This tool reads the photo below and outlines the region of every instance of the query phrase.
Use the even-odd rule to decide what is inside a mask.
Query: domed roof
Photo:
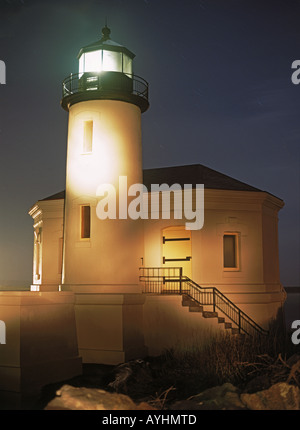
[[[80,58],[83,53],[90,52],[98,50],[108,50],[118,52],[122,52],[132,59],[135,57],[135,54],[125,47],[112,40],[111,41],[110,35],[111,31],[106,25],[102,30],[102,38],[98,41],[88,45],[80,49],[79,53],[77,58]]]

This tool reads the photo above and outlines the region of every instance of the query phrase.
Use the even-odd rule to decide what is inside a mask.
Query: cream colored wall
[[[282,201],[266,193],[260,192],[249,192],[218,190],[212,190],[206,189],[204,204],[205,208],[204,225],[201,230],[191,232],[192,254],[192,279],[203,287],[216,287],[259,324],[267,328],[270,321],[275,318],[285,299],[285,294],[281,287],[279,274],[277,215],[278,211],[283,205]],[[150,220],[145,222],[145,250],[144,267],[163,267],[162,262],[162,233],[165,228],[171,225],[184,225],[184,220]],[[238,270],[223,270],[223,236],[225,232],[237,233],[239,237],[239,253],[240,265]]]
[[[192,255],[192,279],[203,286],[217,286],[223,292],[247,291],[256,292],[262,292],[268,289],[266,281],[271,280],[272,283],[279,283],[278,270],[279,265],[278,258],[278,237],[276,221],[278,211],[281,205],[279,200],[272,197],[265,193],[218,190],[206,189],[204,205],[205,205],[204,224],[203,229],[191,231]],[[162,267],[162,233],[165,228],[172,225],[184,225],[186,220],[147,220],[144,227],[145,235],[144,260],[144,267]],[[223,235],[227,232],[237,233],[239,244],[239,270],[223,269]],[[266,205],[268,205],[268,216],[266,212]]]
[[[267,205],[264,205],[262,213],[263,239],[263,250],[264,272],[264,282],[271,285],[280,283],[279,258],[278,235],[278,219],[277,212]]]
[[[118,364],[134,358],[141,357],[147,355],[144,343],[143,324],[143,305],[146,298],[141,294],[101,294],[85,293],[83,291],[79,294],[75,294],[76,299],[75,308],[79,353],[85,363],[93,363]]]
[[[81,360],[78,354],[74,308],[74,294],[69,292],[58,292],[54,293],[48,292],[0,292],[0,315],[6,325],[6,344],[0,344],[0,391],[30,393],[35,393],[44,385],[68,379],[82,373]]]
[[[69,118],[66,191],[65,228],[63,285],[98,284],[138,284],[138,271],[143,253],[143,238],[141,222],[132,220],[110,220],[100,221],[96,214],[97,201],[96,190],[100,184],[113,184],[118,192],[119,176],[128,176],[128,186],[135,183],[142,183],[141,111],[134,105],[125,102],[105,100],[97,100],[78,103],[70,107]],[[91,240],[80,240],[80,217],[79,213],[81,204],[91,204]],[[93,154],[82,154],[83,124],[86,120],[93,120]]]
[[[248,208],[246,212],[240,205],[233,204],[230,209],[225,208],[220,201],[218,208],[210,208],[208,203],[205,209],[205,223],[203,229],[192,233],[193,261],[193,276],[195,281],[203,285],[212,285],[219,286],[224,289],[222,286],[228,284],[231,286],[238,284],[249,284],[254,285],[263,283],[261,220],[259,211],[256,207]],[[224,233],[237,233],[239,246],[238,255],[240,268],[237,270],[232,270],[224,269],[223,264],[223,237]]]
[[[211,341],[212,337],[224,332],[224,328],[219,324],[216,318],[204,318],[201,313],[195,312],[189,312],[189,308],[182,306],[182,296],[166,295],[161,296],[147,295],[144,307],[144,321],[143,325],[144,329],[145,344],[148,349],[148,354],[151,356],[159,355],[169,349],[173,349],[182,350],[207,344],[208,341]]]

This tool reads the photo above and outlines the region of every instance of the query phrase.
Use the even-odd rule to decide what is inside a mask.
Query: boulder
[[[185,409],[194,410],[241,410],[246,409],[246,406],[241,402],[239,389],[234,386],[230,383],[226,383],[221,386],[214,387],[206,390],[201,393],[186,400],[177,402],[172,406],[172,410],[187,410]]]
[[[272,384],[270,375],[266,374],[262,374],[255,377],[249,381],[248,382],[245,387],[243,391],[247,393],[256,393],[256,392],[268,389]]]
[[[280,382],[272,386],[266,390],[261,391],[252,394],[246,393],[241,394],[241,400],[246,407],[251,410],[300,410],[300,392],[299,387],[294,386],[283,382]]]
[[[141,391],[142,393],[149,384],[152,389],[153,379],[149,363],[145,361],[140,359],[136,359],[123,364],[119,365],[113,370],[112,375],[112,379],[108,385],[108,388],[114,391],[119,392],[134,394],[136,398],[136,395]]]
[[[122,394],[112,393],[99,389],[80,387],[74,387],[69,385],[65,385],[56,392],[56,397],[48,403],[45,409],[48,410],[153,410],[153,408],[148,404],[144,402],[136,405],[128,396]]]

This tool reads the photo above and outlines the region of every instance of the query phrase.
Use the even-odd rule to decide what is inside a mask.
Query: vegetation
[[[292,363],[288,364],[288,359],[300,350],[291,343],[290,334],[285,333],[275,325],[271,327],[269,336],[259,336],[255,338],[248,336],[231,336],[227,334],[218,335],[211,339],[210,343],[204,345],[196,344],[187,350],[169,350],[159,359],[159,363],[155,360],[150,363],[151,368],[155,369],[156,401],[164,403],[167,398],[171,401],[188,398],[208,388],[229,382],[242,389],[248,386],[251,391],[250,383],[255,379],[257,383],[251,386],[257,391],[267,388],[276,382],[285,381],[296,384],[300,386],[300,368],[293,367]]]
[[[243,391],[256,392],[268,388],[275,383],[283,381],[300,386],[300,348],[291,342],[291,333],[286,333],[275,324],[270,329],[269,335],[256,337],[222,334],[211,336],[209,342],[203,342],[195,337],[189,347],[166,350],[160,357],[149,357],[143,360],[134,360],[119,366],[109,366],[84,364],[84,374],[63,383],[55,384],[45,387],[41,400],[42,408],[55,396],[56,390],[65,383],[74,386],[81,387],[100,388],[108,391],[122,393],[128,395],[137,403],[145,401],[158,409],[166,409],[175,402],[179,400],[185,400],[200,393],[206,389],[230,382]]]

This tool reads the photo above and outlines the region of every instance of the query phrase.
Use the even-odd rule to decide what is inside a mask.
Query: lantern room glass
[[[97,50],[81,54],[79,61],[79,72],[80,78],[83,73],[92,73],[94,72],[99,73],[103,71],[109,71],[125,73],[125,74],[130,75],[132,74],[132,59],[125,54],[121,52],[117,52],[108,50]]]
[[[101,72],[102,70],[102,65],[101,56],[102,52],[103,51],[99,50],[98,51],[94,51],[83,54],[85,55],[84,62],[84,71],[87,72]]]
[[[108,51],[103,50],[102,65],[102,71],[107,71],[122,72],[122,53],[118,52]]]
[[[123,54],[123,73],[127,74],[132,75],[132,59],[125,54]]]

